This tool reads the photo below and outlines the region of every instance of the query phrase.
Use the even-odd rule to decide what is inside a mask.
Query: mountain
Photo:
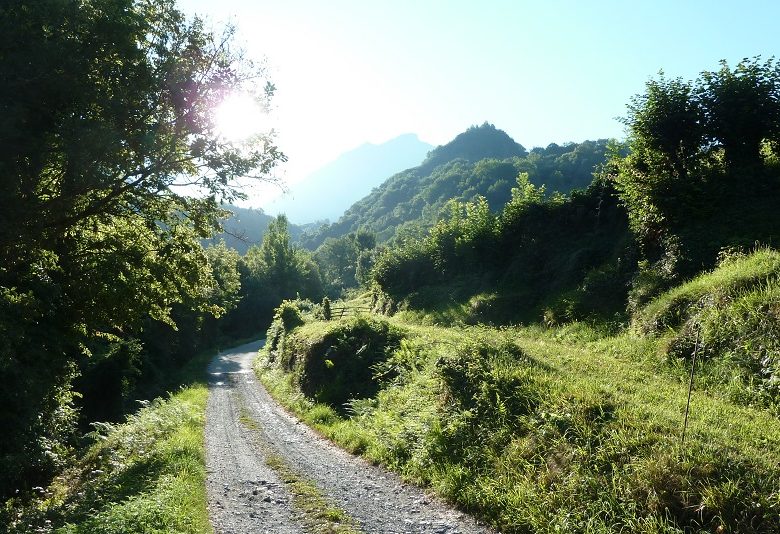
[[[270,222],[275,218],[265,213],[262,209],[244,208],[228,205],[223,207],[232,212],[233,216],[223,221],[224,231],[214,237],[203,242],[206,245],[224,240],[227,246],[236,249],[240,254],[244,255],[250,246],[260,244]],[[289,231],[292,240],[297,241],[305,231],[310,229],[309,227],[290,224]]]
[[[559,145],[553,143],[544,148],[535,148],[529,152],[503,131],[489,123],[467,129],[450,142],[431,151],[423,164],[394,175],[350,207],[337,222],[319,227],[316,232],[302,235],[301,243],[308,248],[315,249],[330,237],[341,237],[362,228],[376,233],[378,241],[386,241],[404,232],[418,232],[436,222],[448,200],[469,201],[479,195],[484,196],[493,211],[498,211],[509,199],[519,173],[528,173],[531,184],[545,185],[548,193],[555,191],[567,193],[574,189],[585,188],[592,180],[592,174],[596,166],[605,160],[607,140]]]
[[[302,181],[293,185],[288,193],[265,207],[266,211],[273,213],[285,213],[292,223],[307,223],[324,220],[335,220],[353,203],[364,196],[390,176],[397,172],[420,164],[433,146],[419,140],[416,134],[406,134],[378,145],[367,143],[338,157],[337,159],[311,174]]]
[[[462,159],[473,162],[488,158],[502,159],[526,156],[527,152],[523,146],[516,143],[507,133],[486,122],[481,126],[473,126],[457,136],[450,142],[431,151],[420,167],[421,172],[431,171],[438,166],[457,159]]]

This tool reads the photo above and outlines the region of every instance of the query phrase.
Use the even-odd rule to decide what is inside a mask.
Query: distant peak
[[[423,164],[426,168],[432,168],[452,160],[461,158],[472,162],[487,158],[505,159],[517,156],[521,157],[527,155],[526,149],[521,145],[517,143],[505,132],[497,128],[492,124],[486,122],[479,126],[473,125],[446,144],[433,149]]]

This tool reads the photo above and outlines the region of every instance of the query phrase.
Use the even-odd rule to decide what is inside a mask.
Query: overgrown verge
[[[582,324],[550,329],[465,327],[457,330],[389,321],[404,334],[383,363],[374,366],[374,378],[381,385],[374,395],[351,400],[346,411],[303,394],[295,374],[277,363],[310,358],[312,346],[321,348],[326,331],[349,329],[349,321],[331,323],[312,321],[290,330],[282,353],[261,355],[256,369],[275,397],[336,443],[400,472],[405,478],[433,487],[443,496],[492,523],[503,532],[776,532],[780,527],[780,422],[766,410],[737,404],[721,396],[695,390],[686,443],[679,445],[688,386],[657,357],[662,342],[629,334],[606,336]]]
[[[383,320],[363,314],[340,321],[326,322],[316,335],[306,338],[289,336],[290,331],[304,323],[296,301],[284,301],[277,311],[276,319],[269,330],[267,347],[268,362],[276,365],[293,376],[297,386],[307,396],[319,402],[326,403],[343,414],[347,408],[346,403],[352,399],[374,397],[381,385],[376,375],[376,371],[395,349],[403,335],[400,329]]]
[[[90,437],[95,442],[46,488],[34,488],[38,496],[22,495],[6,502],[0,513],[0,524],[5,524],[11,533],[49,532],[68,533],[170,533],[212,533],[206,506],[205,483],[205,455],[203,433],[205,410],[208,393],[207,386],[201,381],[205,364],[214,354],[205,352],[191,361],[179,376],[190,385],[169,396],[145,403],[122,424],[96,423]]]
[[[689,363],[694,351],[705,362],[699,373],[709,390],[725,395],[736,402],[765,406],[780,415],[780,252],[764,248],[750,254],[735,253],[724,255],[719,267],[665,293],[639,311],[634,320],[634,326],[639,332],[664,338],[660,349],[673,361]]]

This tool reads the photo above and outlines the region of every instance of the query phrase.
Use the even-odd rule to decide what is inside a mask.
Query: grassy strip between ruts
[[[188,384],[166,398],[143,403],[142,407],[122,424],[96,424],[93,434],[95,441],[67,470],[55,479],[49,487],[40,489],[40,498],[14,510],[8,532],[109,533],[213,533],[208,517],[205,489],[205,445],[203,435],[208,389],[204,380],[206,363],[214,357],[214,352],[204,352],[195,357],[180,373],[179,384]]]
[[[307,532],[318,534],[361,534],[355,521],[344,511],[334,506],[327,501],[315,484],[299,475],[283,458],[264,443],[260,435],[259,427],[246,410],[242,409],[240,420],[243,425],[254,433],[255,443],[263,453],[267,465],[273,469],[285,485],[292,496],[296,511],[301,514],[301,519]]]
[[[288,334],[283,350],[299,350],[299,354],[257,360],[258,375],[272,394],[306,422],[346,448],[399,471],[405,477],[434,487],[439,493],[508,532],[780,532],[780,422],[764,409],[736,404],[714,391],[694,391],[688,437],[683,448],[679,446],[687,388],[685,377],[659,355],[657,341],[625,333],[606,337],[582,324],[547,330],[540,328],[445,328],[402,324],[408,335],[381,369],[387,377],[375,398],[353,401],[340,411],[302,396],[296,385],[296,372],[285,373],[276,362],[306,359],[306,350],[340,327],[350,332],[350,322],[308,323]]]

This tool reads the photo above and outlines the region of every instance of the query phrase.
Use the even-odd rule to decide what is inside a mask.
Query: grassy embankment
[[[179,391],[147,403],[122,424],[100,424],[95,426],[95,443],[76,459],[72,467],[56,478],[49,487],[40,489],[40,496],[19,509],[7,509],[10,532],[113,533],[212,533],[206,507],[205,482],[205,455],[203,434],[207,396],[204,368],[215,353],[206,352],[193,359],[179,376],[182,386]]]
[[[721,267],[659,297],[637,313],[630,328],[610,336],[582,323],[547,329],[539,327],[509,328],[423,326],[403,318],[360,317],[328,322],[311,320],[281,335],[258,362],[259,375],[275,396],[321,432],[348,449],[391,467],[407,478],[433,487],[442,495],[507,532],[780,532],[780,422],[778,418],[778,339],[780,254],[766,250],[725,261]],[[685,444],[681,443],[691,355],[696,344],[700,361]]]

